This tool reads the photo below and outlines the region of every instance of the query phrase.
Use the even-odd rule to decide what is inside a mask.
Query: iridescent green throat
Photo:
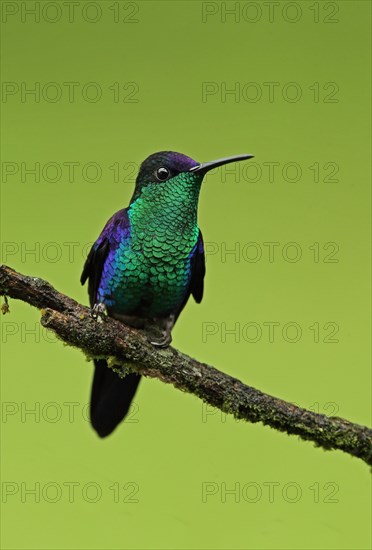
[[[143,232],[150,238],[167,230],[169,237],[171,237],[170,231],[174,231],[175,241],[179,238],[181,233],[194,233],[197,226],[197,209],[202,177],[196,174],[185,172],[177,175],[169,181],[161,183],[151,183],[143,185],[139,196],[133,198],[128,211],[131,227],[131,234],[144,238]]]

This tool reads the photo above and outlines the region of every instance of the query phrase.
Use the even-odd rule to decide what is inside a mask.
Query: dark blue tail
[[[106,360],[99,360],[94,360],[95,368],[91,393],[90,414],[91,422],[93,427],[99,436],[103,438],[111,434],[118,424],[124,419],[127,414],[134,396],[136,392],[141,376],[134,373],[129,374],[122,379],[111,369],[107,365]]]

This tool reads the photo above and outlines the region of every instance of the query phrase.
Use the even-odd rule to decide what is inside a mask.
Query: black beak
[[[189,171],[192,172],[201,172],[204,174],[210,170],[226,164],[239,161],[246,160],[253,158],[255,156],[248,154],[244,154],[242,155],[238,155],[220,159],[200,164],[191,168]]]

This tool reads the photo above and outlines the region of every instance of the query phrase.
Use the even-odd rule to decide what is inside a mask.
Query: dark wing
[[[111,248],[116,246],[118,241],[125,231],[129,231],[129,221],[126,208],[113,215],[105,226],[101,234],[97,240],[93,245],[86,260],[80,280],[83,286],[88,279],[88,290],[91,308],[96,302],[97,294],[105,261]]]
[[[89,277],[88,286],[88,291],[91,308],[95,304],[99,285],[104,264],[110,248],[109,240],[105,238],[99,244],[95,243],[92,247],[86,260],[80,280],[83,286]]]
[[[190,292],[193,296],[196,302],[200,303],[203,297],[204,281],[205,271],[206,273],[205,260],[204,245],[201,231],[199,229],[199,234],[197,243],[191,259],[191,271]]]

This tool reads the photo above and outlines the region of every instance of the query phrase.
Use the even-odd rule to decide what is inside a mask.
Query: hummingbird
[[[210,170],[229,163],[251,159],[253,155],[246,154],[228,157],[209,162],[200,163],[183,154],[170,151],[162,151],[150,155],[141,165],[136,179],[134,192],[128,207],[120,210],[110,218],[88,254],[81,277],[81,285],[88,281],[88,294],[93,317],[100,321],[105,314],[133,327],[143,328],[149,320],[159,328],[159,337],[150,339],[153,346],[166,347],[172,342],[171,332],[176,321],[191,295],[198,304],[202,301],[205,272],[205,257],[202,233],[198,227],[197,216],[199,193],[204,176]],[[92,426],[100,437],[107,437],[126,416],[140,381],[140,375],[131,372],[122,379],[109,367],[105,359],[94,359],[94,371],[90,404],[90,417]]]

